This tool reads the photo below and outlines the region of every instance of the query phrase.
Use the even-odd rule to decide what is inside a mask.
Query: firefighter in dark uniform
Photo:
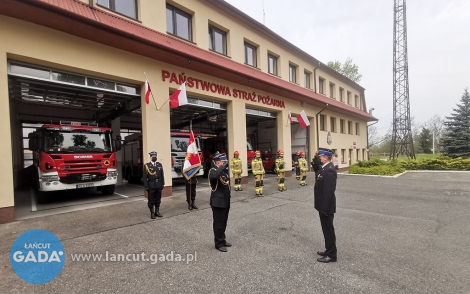
[[[277,152],[278,157],[275,163],[275,167],[277,175],[278,186],[278,190],[283,192],[287,190],[285,187],[285,168],[284,153],[282,150],[278,150],[278,154]]]
[[[188,205],[188,209],[190,210],[197,209],[199,208],[195,205],[196,191],[196,185],[198,182],[197,178],[195,175],[190,178],[190,179],[185,181],[186,183],[186,197]]]
[[[331,161],[334,152],[323,150],[319,150],[319,156],[322,163],[314,188],[314,207],[319,213],[322,230],[325,242],[325,251],[318,251],[317,254],[323,257],[316,259],[320,262],[337,262],[337,253],[335,229],[333,223],[334,215],[336,211],[336,199],[335,194],[337,178],[337,171]]]
[[[296,172],[296,179],[299,180],[300,180],[300,170],[299,163],[300,153],[298,149],[296,152],[296,154],[294,160]]]
[[[311,162],[312,167],[315,173],[315,182],[317,178],[320,171],[320,168],[322,165],[319,154],[319,153],[318,149],[315,153],[315,155]]]
[[[143,170],[143,177],[144,187],[148,194],[148,206],[150,210],[152,219],[155,219],[155,217],[162,217],[159,211],[161,200],[162,191],[165,184],[163,167],[161,163],[157,161],[157,152],[153,151],[149,153],[152,161],[145,164]]]
[[[228,217],[230,208],[231,188],[230,184],[229,165],[226,155],[222,153],[216,153],[213,160],[212,167],[209,171],[209,183],[211,190],[210,203],[213,213],[213,227],[215,248],[223,252],[227,252],[227,247],[231,247],[233,245],[226,241],[225,231],[226,231]]]

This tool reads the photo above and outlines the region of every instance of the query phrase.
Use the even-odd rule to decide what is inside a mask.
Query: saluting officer
[[[226,235],[225,235],[230,207],[231,190],[230,187],[230,178],[228,168],[228,162],[225,154],[217,152],[213,160],[212,167],[209,171],[209,184],[211,188],[210,205],[213,212],[213,227],[215,248],[223,252],[227,252],[227,247],[231,247],[233,245],[226,241]]]
[[[303,186],[307,185],[305,181],[307,172],[308,170],[308,164],[305,158],[305,153],[301,151],[299,160],[300,178],[300,185]]]
[[[282,150],[278,150],[278,158],[277,158],[275,163],[276,167],[277,178],[278,184],[278,190],[281,191],[285,191],[287,190],[284,185],[285,179],[285,168],[284,153]]]
[[[145,189],[148,194],[148,206],[150,210],[152,219],[155,219],[155,217],[162,217],[159,211],[161,200],[162,191],[165,184],[163,167],[161,163],[157,161],[157,152],[153,151],[149,153],[152,160],[145,164],[143,170],[143,180]]]
[[[255,158],[252,161],[252,165],[251,163],[252,168],[252,172],[255,178],[255,190],[256,196],[263,196],[263,180],[265,172],[263,164],[261,159],[261,155],[259,150],[256,150],[255,154]]]
[[[300,178],[300,171],[299,162],[300,154],[299,150],[296,150],[296,154],[294,159],[296,175],[296,179],[299,180]]]
[[[230,167],[235,181],[234,186],[235,191],[242,191],[241,184],[242,164],[241,158],[240,160],[239,157],[239,152],[237,151],[234,152],[234,157],[231,161],[231,165]]]

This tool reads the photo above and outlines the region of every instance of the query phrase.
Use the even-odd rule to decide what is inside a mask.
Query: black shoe
[[[151,219],[155,219],[155,217],[154,208],[152,207],[153,208],[149,208],[151,213]]]
[[[232,247],[232,244],[228,242],[225,242],[224,245],[226,247]]]
[[[337,260],[337,258],[332,258],[328,256],[324,256],[322,257],[317,259],[318,262],[328,263],[331,262],[336,262]]]
[[[194,209],[198,209],[198,207],[193,204],[192,205],[193,210]]]
[[[325,252],[323,251],[318,251],[317,254],[321,256],[326,256]]]
[[[193,210],[193,209],[192,205],[188,202],[188,208],[189,210]]]
[[[161,217],[159,218],[164,217],[159,213],[159,209],[156,209],[155,216],[157,217]]]
[[[218,250],[222,252],[227,252],[227,248],[225,247],[218,247],[220,248],[215,248]]]

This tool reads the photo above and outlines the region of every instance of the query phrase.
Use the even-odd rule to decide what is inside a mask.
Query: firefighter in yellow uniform
[[[256,196],[263,196],[263,180],[265,172],[261,158],[261,155],[259,150],[258,149],[255,153],[255,158],[253,159],[251,164],[252,168],[252,172],[255,178],[255,190]]]
[[[305,158],[305,154],[306,153],[302,152],[300,153],[300,157],[298,161],[299,162],[300,176],[300,184],[301,186],[305,186],[307,185],[305,181],[307,172],[308,170],[308,164]]]
[[[230,167],[233,175],[234,181],[234,187],[235,191],[242,191],[241,184],[242,164],[242,162],[239,158],[239,153],[240,152],[236,151],[234,153],[234,157],[231,161],[231,163]]]
[[[284,185],[285,179],[285,168],[284,153],[282,150],[278,150],[278,158],[277,158],[275,163],[276,167],[277,178],[278,186],[278,190],[281,191],[285,191],[287,190]]]

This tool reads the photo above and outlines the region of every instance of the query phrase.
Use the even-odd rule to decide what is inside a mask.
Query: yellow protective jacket
[[[260,175],[265,174],[265,172],[262,161],[261,159],[254,158],[252,161],[251,166],[252,164],[252,171],[253,175]]]
[[[276,167],[276,172],[279,173],[285,172],[285,162],[284,158],[277,158],[275,163]]]
[[[230,167],[233,174],[241,174],[243,170],[242,169],[242,163],[241,159],[237,158],[233,158],[231,161],[231,163]]]
[[[300,171],[305,172],[309,171],[308,170],[308,164],[305,158],[299,158],[299,165]]]

